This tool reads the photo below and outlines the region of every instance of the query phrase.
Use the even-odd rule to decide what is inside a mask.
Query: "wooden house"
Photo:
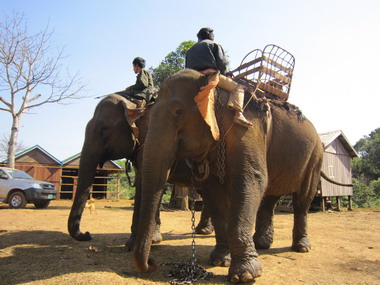
[[[40,146],[36,145],[23,151],[17,153],[15,157],[15,168],[26,172],[34,178],[34,179],[39,180],[50,182],[54,184],[57,190],[60,189],[61,177],[62,172],[61,165],[61,161],[56,158]]]
[[[334,131],[320,134],[320,138],[324,145],[324,153],[322,170],[327,176],[335,181],[346,184],[352,184],[351,160],[356,157],[358,157],[358,155],[342,131],[338,130],[339,131]],[[334,196],[337,200],[337,207],[340,208],[340,197],[347,196],[349,201],[349,208],[351,208],[351,198],[353,194],[353,187],[346,187],[333,184],[321,178],[320,188],[317,195],[322,198],[321,201],[321,207],[324,211],[326,207],[326,202],[330,201]]]
[[[63,161],[59,160],[49,153],[39,145],[34,146],[16,154],[15,161],[15,168],[25,171],[35,179],[54,183],[58,192],[57,199],[72,199],[75,193],[78,179],[80,157],[80,153],[77,154]],[[120,173],[126,171],[123,169],[113,161],[107,161],[102,168],[98,168],[96,174],[92,190],[90,192],[90,197],[101,198],[120,198]],[[116,174],[114,178],[113,174]],[[111,178],[113,182],[111,184]]]

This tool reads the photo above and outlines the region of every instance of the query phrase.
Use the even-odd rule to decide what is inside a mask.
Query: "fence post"
[[[117,176],[117,194],[116,196],[118,201],[120,198],[120,174],[118,171]]]

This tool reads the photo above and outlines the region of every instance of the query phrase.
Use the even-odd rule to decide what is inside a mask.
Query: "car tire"
[[[10,195],[8,200],[9,206],[9,208],[14,209],[16,209],[25,208],[27,201],[24,193],[20,191],[15,191],[17,192],[14,192]]]
[[[44,209],[48,207],[50,203],[50,199],[49,201],[37,201],[33,203],[36,208],[39,209]]]

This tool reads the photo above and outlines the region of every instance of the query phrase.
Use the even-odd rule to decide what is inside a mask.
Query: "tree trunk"
[[[189,197],[190,188],[188,187],[180,186],[176,186],[177,194],[178,195],[181,197],[181,210],[188,211],[189,211],[188,203]]]
[[[16,150],[17,140],[18,136],[20,119],[20,115],[13,115],[13,120],[12,125],[11,132],[8,144],[7,161],[7,167],[14,168],[15,168],[15,160]]]

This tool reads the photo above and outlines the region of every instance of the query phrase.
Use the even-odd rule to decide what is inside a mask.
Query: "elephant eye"
[[[176,110],[175,114],[176,112],[176,115],[178,115],[182,114],[183,111],[180,109]]]

